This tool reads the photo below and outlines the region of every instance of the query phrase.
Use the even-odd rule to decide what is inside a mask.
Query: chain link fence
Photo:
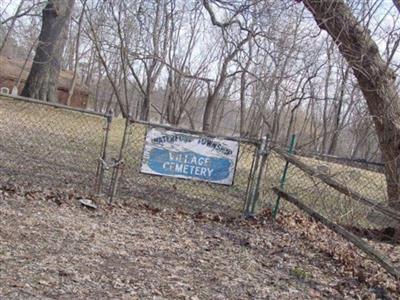
[[[17,100],[9,97],[0,96],[0,182],[4,184],[8,182],[34,184],[44,186],[53,186],[89,190],[93,186],[102,139],[105,118],[98,114],[64,109],[60,106],[46,103],[38,103],[21,98]]]
[[[282,188],[287,192],[297,197],[334,221],[347,226],[359,226],[363,228],[371,228],[382,227],[391,225],[391,221],[380,215],[373,207],[369,207],[365,205],[346,194],[341,190],[336,189],[319,178],[322,175],[345,189],[368,199],[372,201],[376,204],[386,205],[387,199],[385,175],[379,172],[370,171],[364,169],[307,157],[295,155],[293,157],[297,159],[309,168],[313,173],[312,175],[295,165],[289,164],[287,170],[286,179],[282,182],[282,175],[284,171],[287,160],[274,149],[269,156],[267,161],[266,172],[264,179],[266,181],[265,188],[266,196],[262,205],[271,207],[275,206],[277,197],[272,190],[273,186]],[[283,203],[283,207],[288,204]],[[282,151],[287,152],[279,148]]]
[[[166,205],[193,210],[211,210],[225,212],[242,212],[252,174],[252,163],[257,154],[257,142],[241,141],[234,183],[231,187],[204,182],[140,174],[140,168],[146,132],[150,125],[133,122],[126,123],[125,119],[117,118],[109,122],[107,131],[107,116],[92,112],[77,110],[55,105],[2,96],[0,100],[0,175],[1,181],[25,182],[77,188],[88,190],[93,189],[99,162],[103,165],[102,184],[102,192],[109,195],[113,171],[118,167],[119,171],[115,193],[125,201],[135,198],[143,199],[157,205]],[[372,208],[365,208],[349,197],[327,185],[315,176],[310,176],[300,169],[290,164],[288,169],[285,190],[296,195],[314,207],[318,207],[339,223],[350,225],[372,226],[381,219]],[[385,179],[384,174],[315,158],[295,156],[318,172],[325,174],[354,191],[379,203],[387,202]],[[259,200],[256,210],[274,206],[275,196],[271,188],[281,186],[281,179],[286,161],[276,151],[271,151],[265,164],[259,189]],[[108,134],[107,146],[104,140],[106,131]],[[126,131],[125,145],[121,146],[124,136]]]
[[[143,124],[119,118],[111,120],[105,115],[88,111],[76,110],[58,105],[23,99],[16,99],[2,95],[0,101],[0,182],[21,182],[94,190],[96,175],[102,179],[101,190],[105,195],[112,192],[113,173],[118,169],[114,193],[126,202],[138,198],[156,205],[166,205],[194,211],[204,210],[239,213],[243,211],[249,187],[249,183],[256,175],[253,170],[254,158],[259,155],[257,141],[240,141],[238,160],[233,186],[227,186],[198,181],[140,174],[140,168],[146,132],[151,124]],[[390,222],[385,220],[372,208],[365,207],[357,201],[327,185],[316,176],[311,176],[296,166],[289,164],[284,187],[286,191],[295,195],[331,217],[336,222],[350,226],[377,227],[389,226]],[[387,198],[384,174],[315,158],[295,156],[318,174],[324,174],[348,188],[378,203],[387,203]],[[268,155],[265,164],[261,169],[260,185],[257,192],[260,196],[254,211],[274,206],[276,197],[272,188],[281,186],[281,179],[286,160],[273,149]],[[99,175],[99,165],[103,166],[103,174]],[[125,137],[125,144],[121,145]]]
[[[44,187],[60,187],[102,193],[112,199],[121,200],[127,203],[140,199],[156,206],[168,206],[192,212],[203,211],[239,215],[243,210],[248,190],[248,184],[254,175],[251,170],[254,157],[258,155],[257,148],[257,141],[241,141],[233,186],[226,186],[200,181],[157,176],[140,173],[140,169],[146,132],[149,127],[160,125],[152,124],[142,124],[121,118],[113,118],[108,114],[102,114],[19,97],[0,95],[0,184],[11,183],[32,184]]]

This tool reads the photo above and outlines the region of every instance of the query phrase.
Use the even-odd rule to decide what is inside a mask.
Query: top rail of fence
[[[295,153],[296,155],[311,158],[318,159],[324,161],[341,164],[352,167],[366,170],[380,173],[384,173],[385,165],[382,163],[374,162],[359,158],[352,158],[336,156],[309,152],[310,153],[299,150],[296,150]]]
[[[131,123],[135,123],[147,126],[151,126],[163,128],[169,130],[192,134],[205,135],[215,138],[219,138],[245,143],[256,145],[258,145],[261,143],[260,140],[239,137],[224,135],[208,132],[190,129],[187,129],[164,124],[155,123],[146,121],[138,120],[131,118],[130,121]]]
[[[31,98],[21,96],[17,95],[13,95],[0,92],[0,97],[4,97],[13,99],[24,102],[38,104],[56,108],[69,110],[96,116],[106,117],[106,114],[98,112],[92,111],[94,110],[89,110],[80,108],[68,106],[63,104],[48,102]]]

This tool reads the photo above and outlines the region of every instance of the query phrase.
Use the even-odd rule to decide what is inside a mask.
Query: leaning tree
[[[32,66],[25,85],[22,92],[22,96],[29,97],[51,102],[57,102],[56,88],[61,67],[61,58],[66,38],[65,31],[67,27],[75,0],[49,0],[42,12],[42,24],[35,56],[33,62]]]
[[[319,27],[327,32],[335,42],[339,50],[351,68],[367,103],[368,109],[374,123],[385,165],[386,176],[389,205],[393,208],[400,210],[400,97],[395,83],[396,75],[387,62],[382,59],[378,47],[367,28],[363,27],[354,16],[350,7],[342,0],[303,0],[304,5],[311,12]],[[398,5],[398,0],[393,2]]]

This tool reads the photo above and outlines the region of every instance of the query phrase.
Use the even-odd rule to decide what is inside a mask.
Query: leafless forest
[[[88,90],[87,108],[103,112],[112,109],[114,114],[211,132],[246,137],[257,137],[267,134],[277,143],[286,144],[291,134],[298,135],[298,149],[319,153],[361,158],[385,163],[389,200],[394,207],[399,206],[400,151],[399,102],[399,79],[400,57],[398,49],[400,41],[400,5],[398,0],[273,1],[245,0],[230,1],[216,0],[151,0],[60,0],[56,1],[22,0],[18,1],[2,0],[0,7],[0,54],[7,60],[20,63],[21,71],[12,81],[19,94],[48,101],[58,101],[55,91],[60,70],[68,71],[69,81],[62,87],[67,96],[65,102],[69,106],[75,90]],[[0,72],[0,82],[8,80],[6,72]],[[22,86],[21,75],[30,72]]]

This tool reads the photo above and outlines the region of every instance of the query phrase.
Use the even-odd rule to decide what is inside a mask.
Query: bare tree
[[[207,131],[211,131],[214,129],[216,113],[215,109],[216,107],[218,98],[226,80],[231,76],[228,72],[229,63],[233,61],[237,54],[247,42],[249,42],[253,35],[250,31],[245,38],[240,41],[225,55],[223,54],[222,62],[218,77],[214,85],[208,84],[208,92],[203,118],[203,130],[207,132]]]
[[[77,78],[79,60],[80,44],[80,43],[82,28],[83,19],[86,7],[86,4],[87,0],[83,0],[82,5],[82,10],[79,17],[78,24],[78,30],[76,38],[75,49],[75,56],[74,61],[73,76],[72,81],[70,87],[68,91],[67,105],[71,105],[71,100],[75,89]]]

